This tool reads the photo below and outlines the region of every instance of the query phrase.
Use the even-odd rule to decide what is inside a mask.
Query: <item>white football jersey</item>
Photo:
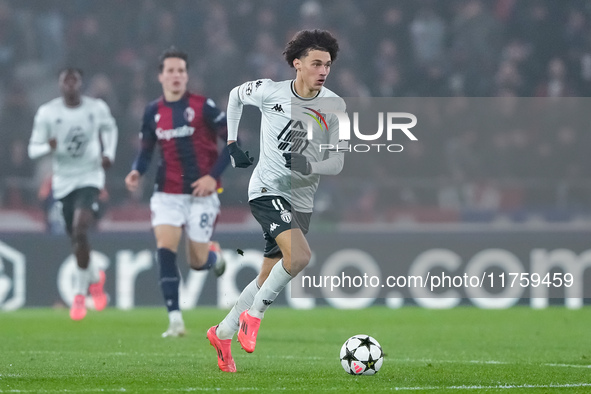
[[[61,97],[52,100],[39,108],[35,117],[32,135],[29,144],[29,157],[34,158],[50,152],[49,139],[56,139],[56,150],[52,152],[53,171],[52,186],[55,199],[61,199],[76,189],[90,186],[102,189],[105,183],[105,175],[102,165],[102,155],[106,156],[113,162],[115,157],[118,129],[107,105],[103,100],[82,96],[80,105],[74,108],[67,107]]]
[[[323,87],[317,96],[312,98],[304,98],[296,94],[291,80],[276,82],[269,79],[261,79],[244,83],[238,87],[239,100],[245,105],[253,105],[259,108],[261,112],[260,141],[260,155],[249,184],[249,200],[270,195],[278,195],[284,197],[298,212],[312,212],[314,198],[319,182],[319,175],[304,175],[285,167],[286,160],[282,153],[297,152],[305,155],[311,163],[324,160],[325,152],[320,150],[320,144],[330,144],[336,147],[339,141],[337,116],[324,114],[322,106],[327,104],[321,100],[328,98],[337,98],[338,110],[345,112],[345,103],[335,93]],[[307,139],[307,125],[310,120],[314,128],[314,138]],[[298,107],[292,109],[292,103]],[[323,119],[316,115],[322,114]],[[335,100],[330,104],[334,106]]]

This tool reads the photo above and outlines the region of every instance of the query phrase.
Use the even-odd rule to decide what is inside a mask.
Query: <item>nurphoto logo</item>
[[[378,112],[378,130],[372,133],[365,133],[360,130],[359,121],[360,116],[358,112],[353,112],[353,133],[357,139],[364,141],[379,141],[386,130],[386,140],[389,142],[393,139],[394,132],[402,132],[410,141],[418,141],[417,137],[409,130],[417,125],[417,118],[414,114],[406,112]],[[390,143],[362,143],[348,145],[336,144],[320,144],[319,151],[332,150],[354,152],[384,151],[393,152],[401,152],[405,148],[400,144]],[[335,110],[325,110],[326,114],[333,114],[338,118],[339,132],[339,141],[351,141],[351,122],[347,113]],[[318,111],[313,111],[316,116],[309,114],[319,125],[321,119],[328,130],[324,117]],[[313,139],[313,123],[309,121],[307,127],[307,139]],[[402,119],[406,119],[410,122],[401,122]]]

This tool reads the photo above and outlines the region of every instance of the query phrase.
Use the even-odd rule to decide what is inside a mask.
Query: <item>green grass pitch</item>
[[[161,338],[160,334],[166,329],[167,319],[164,308],[142,308],[126,311],[109,308],[102,312],[90,311],[84,321],[74,322],[69,319],[67,310],[31,309],[0,313],[0,393],[120,392],[153,393],[234,391],[243,392],[375,392],[388,391],[474,393],[479,392],[541,393],[556,392],[591,393],[591,307],[571,311],[559,306],[537,311],[522,306],[504,310],[482,310],[467,306],[446,310],[429,310],[413,307],[394,309],[375,307],[362,310],[340,310],[321,308],[307,311],[276,307],[269,310],[261,326],[256,351],[247,355],[236,342],[232,346],[238,370],[234,375],[218,371],[214,350],[205,338],[205,331],[225,315],[225,310],[201,308],[183,312],[189,335],[183,338]],[[385,352],[385,362],[376,376],[352,376],[345,373],[339,362],[339,350],[345,340],[355,334],[370,334],[380,342]]]

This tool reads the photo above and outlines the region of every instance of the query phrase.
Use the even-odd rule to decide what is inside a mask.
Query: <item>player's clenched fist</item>
[[[248,151],[244,152],[237,144],[236,142],[231,142],[228,146],[229,153],[231,157],[231,162],[233,167],[243,168],[247,168],[253,164],[254,158],[249,156]]]
[[[126,187],[129,191],[133,192],[137,190],[139,185],[140,175],[139,171],[135,170],[133,170],[126,176],[125,181]]]
[[[282,153],[286,161],[285,167],[290,169],[294,171],[298,171],[304,175],[309,175],[311,172],[311,167],[310,163],[307,158],[303,155],[294,151],[293,153]]]
[[[102,156],[102,166],[104,170],[105,170],[109,169],[112,165],[112,161],[106,156]]]

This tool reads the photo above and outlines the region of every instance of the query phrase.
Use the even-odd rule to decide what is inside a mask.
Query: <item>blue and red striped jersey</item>
[[[168,102],[162,97],[152,102],[146,106],[140,135],[141,141],[141,150],[133,165],[133,169],[138,170],[141,175],[145,173],[149,165],[156,143],[160,146],[161,155],[156,177],[154,190],[174,194],[188,194],[192,192],[191,183],[203,176],[209,174],[218,180],[218,187],[220,187],[219,177],[229,162],[229,155],[226,148],[218,154],[217,138],[223,139],[224,143],[227,137],[226,118],[225,113],[219,110],[211,99],[187,92],[181,99],[175,102]]]

